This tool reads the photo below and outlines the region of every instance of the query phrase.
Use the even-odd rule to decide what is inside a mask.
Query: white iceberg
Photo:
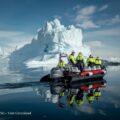
[[[66,27],[63,25],[61,25],[60,21],[57,19],[54,20],[46,23],[47,24],[38,30],[38,34],[36,36],[32,41],[30,44],[27,44],[22,48],[13,52],[10,57],[10,61],[15,62],[13,61],[17,61],[19,63],[23,63],[29,68],[34,68],[46,66],[54,66],[56,65],[58,61],[59,53],[65,53],[70,54],[73,49],[76,53],[76,56],[78,52],[82,52],[86,57],[91,53],[89,47],[86,45],[84,45],[82,40],[83,40],[82,30],[79,28],[74,27],[76,26],[71,25],[67,27]]]

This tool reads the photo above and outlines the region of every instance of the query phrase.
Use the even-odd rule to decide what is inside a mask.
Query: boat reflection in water
[[[97,100],[99,100],[102,94],[102,92],[101,90],[106,87],[106,80],[102,80],[104,79],[100,80],[94,80],[96,81],[90,80],[86,82],[87,81],[72,82],[72,84],[66,81],[65,81],[61,83],[49,82],[49,87],[43,88],[42,87],[38,88],[35,89],[38,95],[39,94],[43,99],[44,97],[45,102],[49,102],[57,104],[58,106],[64,108],[69,106],[71,107],[75,106],[79,107],[83,105],[84,103],[88,103],[90,104]]]

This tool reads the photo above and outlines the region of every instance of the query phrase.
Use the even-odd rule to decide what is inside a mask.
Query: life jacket
[[[69,104],[73,104],[75,100],[75,95],[71,95],[73,96],[70,96],[69,100]]]
[[[65,93],[64,92],[60,92],[59,95],[60,97],[61,95],[61,97],[65,95]]]
[[[62,63],[60,60],[57,66],[60,68],[64,68],[65,64],[62,60]]]
[[[69,57],[70,62],[73,62],[71,63],[76,64],[76,61],[74,55],[71,54]]]
[[[92,96],[87,96],[88,103],[89,102],[93,102],[94,100],[94,95],[90,95]]]
[[[81,98],[80,100],[76,100],[77,105],[79,106],[83,104],[84,102]]]
[[[95,59],[92,57],[90,57],[87,59],[87,63],[92,62],[90,63],[95,63]]]
[[[102,63],[103,62],[99,59],[95,59],[95,64],[97,65],[101,65]]]
[[[95,91],[94,96],[96,97],[100,97],[101,95],[101,91]]]
[[[76,56],[76,61],[83,61],[84,59],[83,55],[82,54],[78,54],[77,58]]]

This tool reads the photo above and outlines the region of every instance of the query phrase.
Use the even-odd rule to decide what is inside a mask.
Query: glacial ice
[[[26,44],[25,46],[20,49],[15,51],[11,54],[10,59],[12,61],[16,61],[20,63],[24,63],[28,68],[34,68],[51,65],[56,65],[58,61],[59,53],[65,53],[70,54],[73,49],[76,53],[76,56],[78,52],[82,52],[86,58],[91,52],[88,46],[83,44],[83,37],[82,30],[79,28],[74,27],[76,26],[70,25],[66,27],[60,23],[61,22],[57,19],[54,20],[49,22],[47,22],[43,27],[39,29],[36,37],[34,38],[33,39],[30,44]]]

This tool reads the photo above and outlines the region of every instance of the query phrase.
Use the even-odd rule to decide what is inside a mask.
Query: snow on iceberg
[[[32,42],[30,44],[26,44],[25,46],[20,49],[13,52],[10,57],[10,61],[16,61],[19,63],[24,63],[30,68],[34,68],[42,66],[48,66],[48,64],[53,64],[54,66],[56,65],[58,61],[58,57],[60,52],[70,54],[73,49],[76,53],[76,54],[81,51],[86,57],[90,54],[90,50],[88,46],[83,44],[83,39],[82,30],[79,28],[74,27],[76,26],[71,25],[66,27],[63,25],[61,25],[60,21],[57,19],[54,20],[46,23],[46,25],[39,29],[36,38],[33,38]]]

